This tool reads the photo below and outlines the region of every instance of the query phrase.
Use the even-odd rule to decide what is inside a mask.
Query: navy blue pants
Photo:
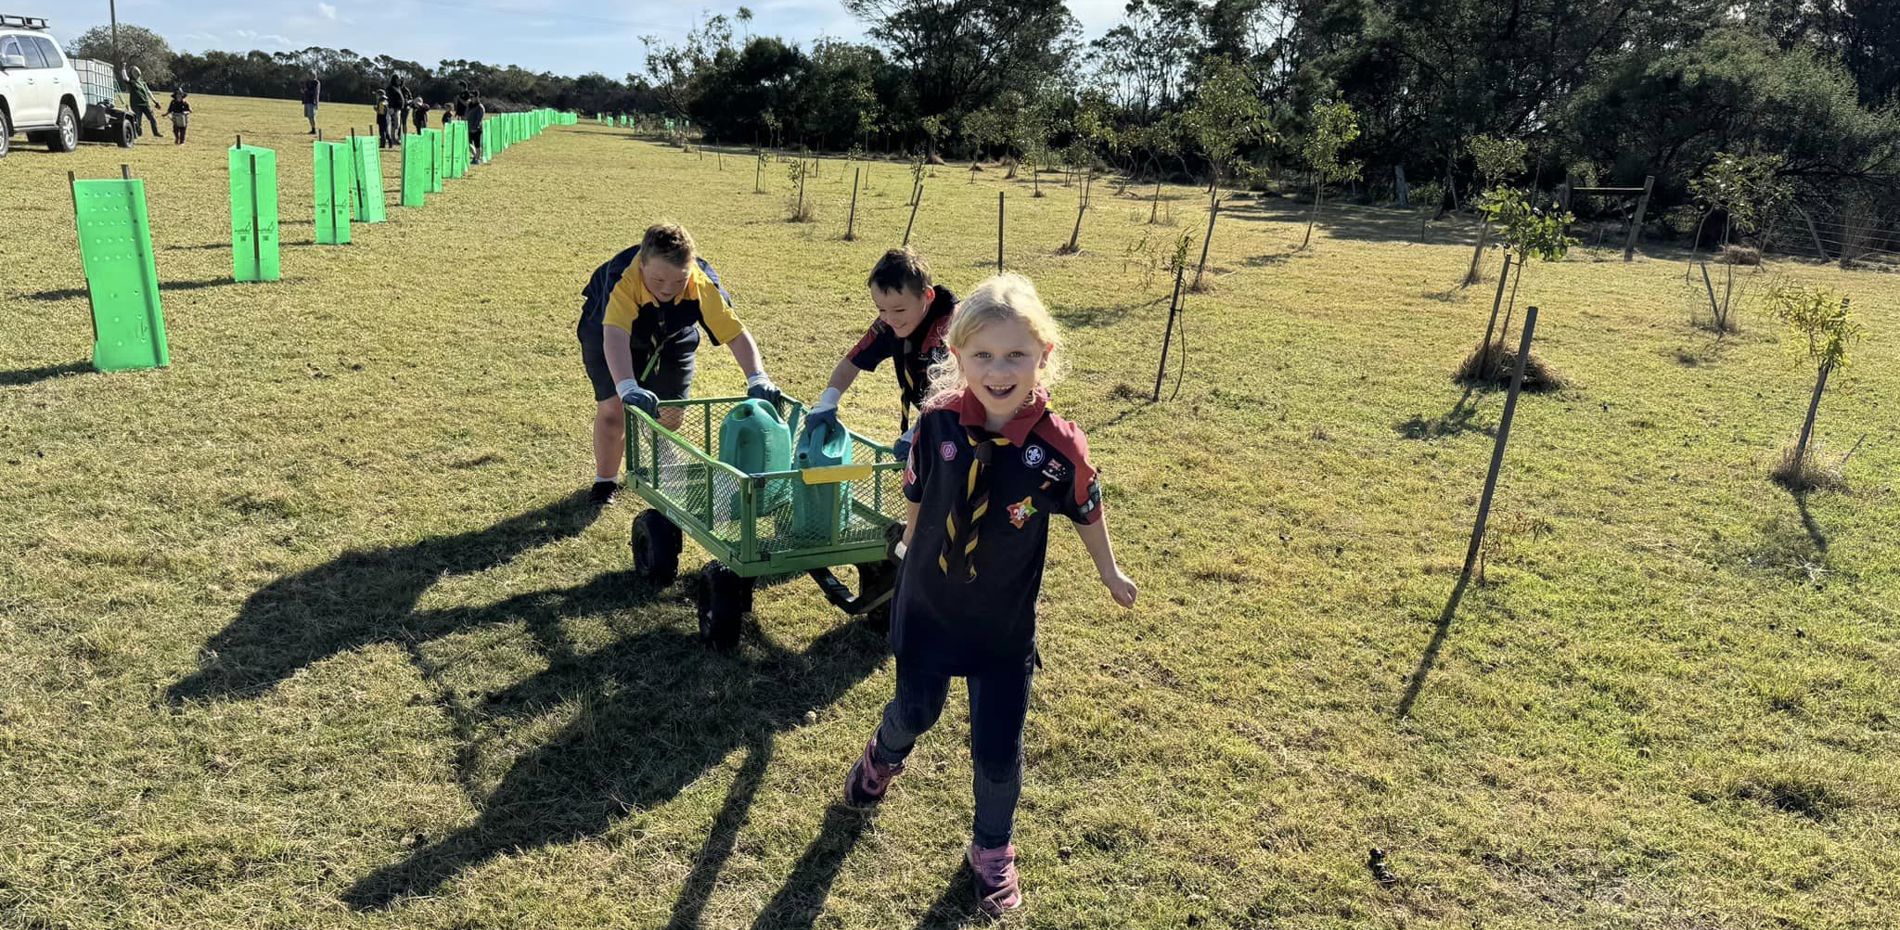
[[[1023,758],[1023,733],[1033,672],[1027,662],[1021,671],[968,676],[967,681],[970,704],[972,761],[975,808],[972,831],[977,846],[994,849],[1011,842],[1015,812],[1020,795]],[[918,670],[898,663],[895,697],[887,706],[875,738],[874,758],[881,764],[899,763],[911,753],[917,738],[937,723],[947,699],[951,676]]]

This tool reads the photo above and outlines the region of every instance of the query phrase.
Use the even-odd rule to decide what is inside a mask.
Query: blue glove
[[[639,385],[636,379],[629,378],[623,380],[616,385],[617,394],[626,406],[643,411],[650,417],[657,417],[659,400],[655,394]]]
[[[826,407],[809,411],[805,419],[804,430],[809,433],[829,428],[842,429],[838,416],[836,407]]]
[[[894,442],[892,447],[894,456],[901,461],[908,460],[914,437],[914,429],[905,433]]]
[[[763,400],[775,406],[781,402],[782,392],[763,371],[748,377],[747,398]]]

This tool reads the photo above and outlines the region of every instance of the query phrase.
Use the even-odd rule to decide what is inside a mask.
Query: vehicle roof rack
[[[46,19],[42,17],[32,17],[0,13],[0,27],[17,27],[31,29],[45,30],[49,28]]]

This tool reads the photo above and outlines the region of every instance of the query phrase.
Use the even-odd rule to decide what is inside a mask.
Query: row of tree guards
[[[164,367],[170,363],[143,179],[132,178],[129,165],[122,165],[120,179],[69,179],[94,334],[93,365],[100,372]],[[313,142],[315,243],[319,245],[349,245],[353,222],[379,223],[388,219],[378,137],[353,133],[348,140]],[[240,134],[228,151],[233,281],[268,282],[281,280],[277,152],[244,143]],[[442,193],[445,179],[464,178],[474,162],[467,122],[455,121],[405,137],[401,158],[400,206],[422,208],[429,193]],[[482,162],[554,125],[575,125],[576,114],[545,110],[493,115],[484,120]]]

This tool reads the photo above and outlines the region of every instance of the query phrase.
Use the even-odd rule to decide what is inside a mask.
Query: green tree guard
[[[352,218],[357,221],[377,223],[386,221],[386,201],[383,183],[379,139],[368,136],[355,136],[351,142],[355,147],[353,166],[354,196],[352,203]]]
[[[431,150],[428,140],[420,135],[411,134],[404,137],[402,145],[401,205],[405,207],[424,207],[429,186],[428,179]]]
[[[330,142],[315,142],[313,146],[315,166],[314,180],[315,194],[314,200],[316,229],[315,240],[318,245],[334,245],[349,244],[351,240],[351,205],[354,173],[351,169],[352,154],[348,143]]]
[[[233,278],[239,282],[265,282],[280,280],[278,199],[276,157],[274,150],[253,146],[236,146],[229,149],[228,159],[231,201]]]
[[[72,181],[76,225],[92,311],[94,332],[93,363],[96,370],[108,372],[168,366],[169,358],[143,184],[140,179]]]
[[[466,158],[467,150],[466,137],[467,123],[454,120],[445,126],[445,132],[448,138],[448,161],[447,176],[452,179],[460,179],[466,177],[467,163]]]
[[[427,147],[426,179],[429,193],[436,194],[443,192],[442,161],[446,149],[444,145],[441,130],[434,128],[423,129],[421,134],[426,141]]]

